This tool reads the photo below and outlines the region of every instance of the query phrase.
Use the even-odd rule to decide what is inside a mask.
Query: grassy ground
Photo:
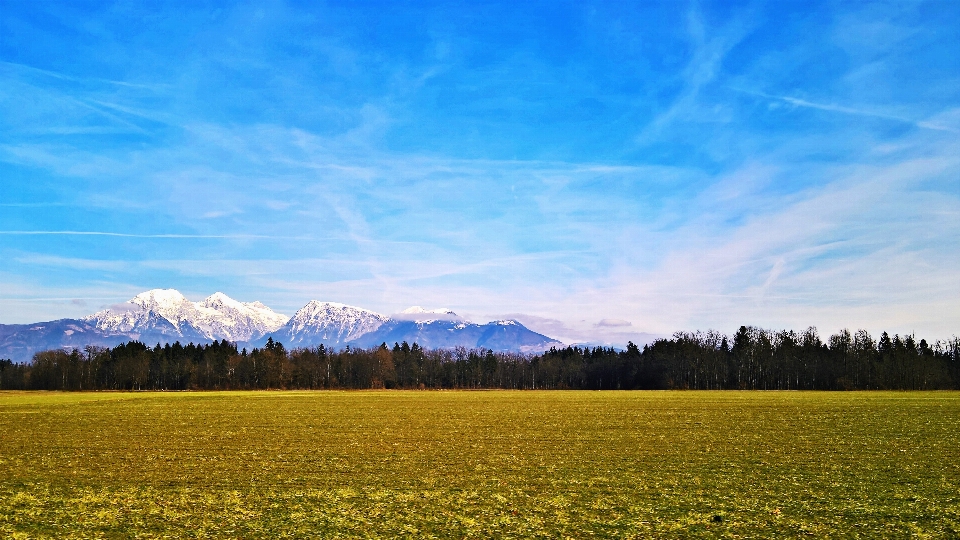
[[[639,537],[904,536],[957,537],[960,532],[960,393],[577,392],[384,392],[112,393],[0,393],[0,536],[48,537],[305,537],[432,536],[449,537]]]

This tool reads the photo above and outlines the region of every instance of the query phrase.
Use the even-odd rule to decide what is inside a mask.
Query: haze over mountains
[[[88,345],[110,347],[133,339],[149,345],[172,343],[203,343],[224,339],[245,347],[262,346],[270,337],[290,348],[324,345],[331,348],[372,347],[384,343],[415,342],[426,348],[486,348],[496,351],[539,352],[562,344],[556,340],[530,330],[515,320],[502,320],[481,324],[468,322],[449,309],[425,309],[417,305],[391,317],[361,308],[333,302],[311,301],[291,317],[276,312],[259,302],[240,302],[218,292],[198,302],[192,302],[174,289],[156,289],[139,294],[128,301],[79,319],[68,319],[30,324],[0,325],[0,357],[20,362],[29,361],[35,352],[53,349],[81,349]]]

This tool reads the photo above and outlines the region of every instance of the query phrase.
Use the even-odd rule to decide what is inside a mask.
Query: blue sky
[[[556,338],[620,343],[652,334],[711,328],[731,333],[741,324],[801,329],[814,324],[824,335],[845,327],[947,338],[960,326],[960,2],[719,2],[291,3],[40,2],[0,1],[0,324],[81,316],[150,288],[176,288],[195,301],[217,290],[291,314],[311,299],[345,302],[390,314],[413,304],[449,307],[478,321],[509,315]]]

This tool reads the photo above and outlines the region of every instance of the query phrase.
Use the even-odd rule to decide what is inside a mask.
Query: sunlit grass
[[[308,536],[581,537],[596,536],[908,536],[952,537],[960,528],[960,393],[578,392],[383,392],[97,393],[0,393],[0,536],[166,536],[297,537]]]

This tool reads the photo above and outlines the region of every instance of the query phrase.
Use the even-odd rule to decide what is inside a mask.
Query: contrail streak
[[[80,236],[100,236],[130,238],[161,239],[282,239],[309,240],[313,238],[303,236],[279,236],[242,234],[236,235],[211,235],[189,234],[145,234],[125,233],[94,231],[0,231],[0,235],[57,235]]]
[[[871,117],[911,124],[917,127],[939,131],[958,133],[958,129],[925,121],[917,120],[889,114],[832,104],[823,104],[792,97],[771,95],[761,92],[730,87],[735,91],[768,99],[780,101],[796,106],[831,112],[835,112],[844,114]]]

